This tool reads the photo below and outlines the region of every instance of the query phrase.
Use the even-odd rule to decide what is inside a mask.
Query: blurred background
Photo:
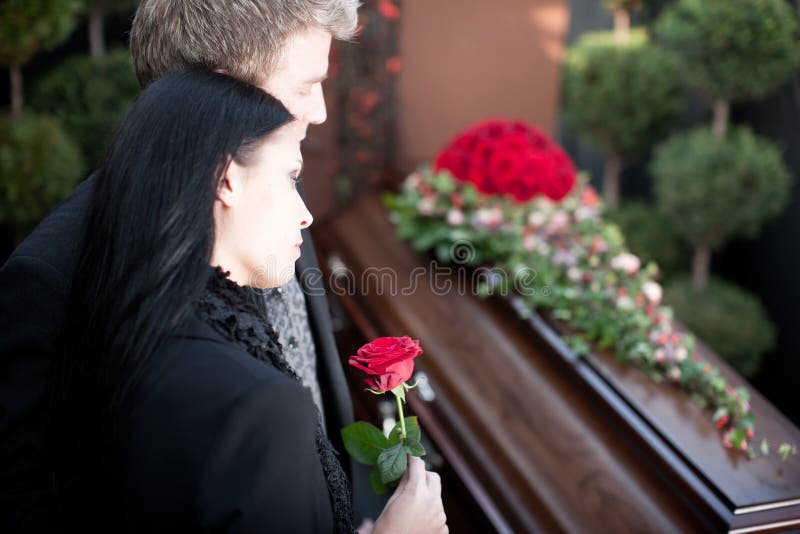
[[[318,227],[361,192],[396,187],[405,175],[426,163],[461,130],[485,118],[518,118],[535,125],[558,140],[606,199],[610,216],[621,225],[632,251],[661,265],[667,302],[676,308],[677,316],[798,425],[800,421],[800,341],[794,304],[800,302],[800,194],[796,185],[800,170],[800,48],[797,26],[800,0],[747,0],[748,11],[732,0],[715,12],[692,0],[365,0],[360,12],[361,33],[357,43],[334,43],[326,90],[329,118],[324,125],[311,128],[304,146],[306,196]],[[136,1],[49,0],[30,3],[29,12],[0,18],[0,256],[4,260],[37,223],[98,165],[110,134],[139,92],[125,47]],[[710,147],[720,137],[729,140],[722,154]],[[687,224],[686,212],[698,215]],[[696,180],[699,171],[709,180]]]

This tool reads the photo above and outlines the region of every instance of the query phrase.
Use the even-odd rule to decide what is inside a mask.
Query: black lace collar
[[[275,366],[279,370],[302,383],[301,379],[284,358],[282,348],[277,334],[260,312],[252,300],[257,293],[250,288],[239,285],[229,278],[229,273],[218,267],[214,267],[202,297],[194,303],[199,316],[228,339],[244,349],[255,358]],[[320,413],[317,408],[316,436],[317,449],[326,479],[334,515],[335,532],[353,534],[352,495],[350,483],[337,457],[338,453],[328,439],[322,426]]]

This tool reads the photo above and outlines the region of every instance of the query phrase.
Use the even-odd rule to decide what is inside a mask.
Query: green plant
[[[677,279],[665,286],[665,302],[672,306],[677,316],[694,332],[735,368],[738,372],[747,377],[753,377],[760,369],[764,353],[773,348],[775,341],[775,328],[756,296],[733,284],[717,277],[711,277],[707,286],[701,294],[694,291],[688,278]]]
[[[0,116],[0,224],[11,226],[18,232],[24,232],[34,226],[53,206],[70,192],[85,170],[83,159],[77,146],[65,135],[56,119],[27,114],[19,118],[12,118],[6,115]]]
[[[127,112],[139,91],[138,84],[131,65],[128,52],[124,49],[116,49],[99,58],[76,56],[65,61],[39,79],[30,97],[31,107],[37,111],[54,115],[59,118],[68,135],[78,143],[87,162],[93,165],[99,162],[104,152],[112,130]]]
[[[658,211],[656,207],[640,201],[625,201],[617,209],[606,211],[607,218],[618,225],[625,236],[626,243],[632,252],[639,256],[645,262],[654,261],[666,277],[681,270],[685,267],[690,252],[675,231],[668,218]]]
[[[656,149],[650,168],[655,180],[655,196],[659,208],[678,232],[695,248],[693,279],[696,289],[704,287],[709,272],[711,251],[718,248],[734,236],[754,237],[767,219],[780,213],[790,197],[791,177],[778,151],[770,142],[755,135],[745,127],[731,129],[726,139],[719,139],[707,128],[700,128],[671,138]]]
[[[629,162],[647,149],[653,141],[668,130],[680,109],[682,96],[677,64],[673,56],[650,42],[645,30],[636,30],[627,44],[616,44],[611,33],[603,32],[585,34],[569,51],[565,62],[562,86],[563,98],[563,115],[566,125],[580,138],[602,149],[608,157],[603,187],[606,204],[610,207],[616,206],[619,198],[619,176],[624,162]]]
[[[104,18],[107,12],[121,11],[133,8],[136,4],[136,0],[86,0],[88,9],[88,31],[90,56],[94,58],[102,57],[106,51],[104,36]]]
[[[23,105],[22,94],[22,77],[20,68],[36,53],[60,44],[72,31],[76,22],[76,16],[83,4],[78,0],[4,0],[0,5],[0,64],[10,66],[10,92],[12,113],[20,114]]]
[[[657,37],[681,59],[683,71],[689,83],[715,102],[715,133],[723,136],[727,126],[730,102],[761,98],[788,79],[800,65],[800,47],[797,15],[785,0],[681,0],[664,12],[655,25]]]

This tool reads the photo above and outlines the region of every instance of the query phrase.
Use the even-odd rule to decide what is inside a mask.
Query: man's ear
[[[238,164],[233,159],[229,159],[227,166],[220,180],[217,190],[217,199],[226,207],[232,207],[236,205],[243,196],[243,190],[246,177],[245,168]]]

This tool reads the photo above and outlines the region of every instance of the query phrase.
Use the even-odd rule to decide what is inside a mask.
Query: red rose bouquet
[[[562,149],[541,131],[521,121],[491,120],[476,125],[455,138],[435,159],[434,170],[446,169],[458,180],[472,183],[480,191],[486,194],[511,195],[518,202],[525,202],[540,194],[556,201],[563,199],[573,188],[576,182],[576,171],[570,159]]]
[[[423,353],[418,341],[405,337],[381,337],[361,347],[355,356],[350,356],[349,363],[368,375],[365,381],[368,386],[367,390],[378,396],[390,392],[396,396],[399,422],[386,437],[376,426],[359,421],[345,427],[341,433],[344,445],[350,455],[359,462],[373,466],[370,478],[373,489],[380,495],[399,481],[407,467],[407,454],[414,456],[423,456],[425,451],[420,442],[420,431],[416,417],[404,417],[403,406],[405,399],[405,391],[416,386],[406,384],[413,372],[414,366],[413,359]]]

